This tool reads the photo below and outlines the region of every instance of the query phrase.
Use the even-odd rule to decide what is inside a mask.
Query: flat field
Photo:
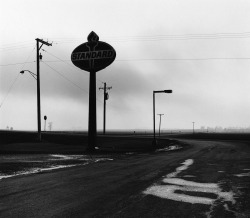
[[[85,134],[59,133],[44,134],[42,143],[35,142],[35,133],[15,132],[15,137],[1,133],[0,151],[2,163],[6,155],[13,157],[13,162],[23,163],[20,155],[32,157],[29,161],[42,161],[49,157],[51,161],[68,162],[83,161],[84,163],[69,167],[48,170],[0,179],[0,217],[151,217],[250,217],[250,141],[247,135],[242,136],[238,135],[211,135],[211,138],[197,135],[192,137],[188,135],[174,136],[165,135],[161,138],[159,150],[152,150],[152,136],[128,135],[115,135],[99,136],[98,141],[99,153],[89,155],[84,152],[87,145],[87,138]],[[180,149],[163,149],[172,147]],[[86,161],[86,156],[91,158]]]

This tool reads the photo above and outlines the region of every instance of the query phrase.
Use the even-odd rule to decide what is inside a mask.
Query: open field
[[[42,142],[37,142],[37,132],[21,131],[0,131],[0,153],[52,153],[75,154],[84,152],[87,146],[87,132],[42,132]],[[153,135],[149,133],[146,134],[142,132],[135,134],[131,131],[125,132],[111,132],[105,135],[98,134],[97,140],[97,144],[100,149],[110,152],[125,152],[134,151],[141,152],[153,150],[152,143],[152,139]],[[175,139],[191,139],[214,140],[231,140],[250,141],[250,133],[198,133],[194,134],[186,133],[180,134],[162,134],[161,140],[158,140],[160,148],[175,143]]]
[[[250,217],[250,141],[245,136],[213,135],[209,138],[190,139],[193,135],[179,136],[175,135],[173,140],[163,136],[160,142],[162,146],[177,145],[183,147],[178,150],[150,150],[152,140],[151,136],[108,135],[99,137],[99,145],[105,151],[87,158],[83,155],[86,147],[86,136],[80,134],[58,133],[44,134],[42,143],[35,142],[35,133],[18,133],[14,139],[10,135],[3,140],[3,136],[1,131],[0,151],[2,156],[2,162],[8,162],[11,156],[19,164],[28,160],[37,162],[53,158],[53,161],[72,164],[83,163],[72,167],[41,171],[35,173],[7,178],[0,180],[0,217],[130,217],[243,217]],[[101,157],[103,161],[94,161]],[[181,140],[176,137],[183,137]]]
[[[85,152],[87,145],[87,134],[80,132],[76,133],[68,132],[52,132],[42,133],[42,142],[37,141],[37,132],[6,131],[0,131],[0,153],[25,153],[23,154],[32,153],[50,153],[73,154],[81,154]],[[141,152],[150,151],[156,148],[152,148],[152,137],[138,135],[134,136],[135,135],[119,134],[111,134],[107,135],[98,135],[97,140],[98,151],[109,152]],[[164,140],[159,140],[159,147],[165,146],[170,144],[175,140],[162,139]]]

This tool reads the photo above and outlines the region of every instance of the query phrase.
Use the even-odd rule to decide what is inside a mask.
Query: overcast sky
[[[0,129],[4,129],[8,126],[18,130],[37,130],[36,81],[26,72],[23,76],[19,72],[25,69],[36,73],[36,37],[53,43],[52,47],[43,45],[41,52],[43,56],[41,64],[41,114],[48,117],[47,123],[52,121],[54,130],[87,130],[88,124],[88,107],[89,73],[74,66],[70,60],[72,51],[79,45],[87,41],[87,36],[93,30],[99,35],[99,39],[108,43],[116,50],[116,60],[107,68],[97,73],[97,126],[101,131],[103,123],[103,91],[99,91],[99,87],[103,87],[103,82],[107,82],[107,86],[112,86],[107,103],[107,129],[152,129],[153,124],[152,113],[152,90],[173,89],[173,94],[156,94],[156,114],[163,113],[162,122],[162,129],[191,128],[194,121],[196,129],[202,126],[243,127],[250,126],[250,16],[250,1],[242,0],[107,0],[86,1],[82,0],[9,0],[0,2]],[[157,126],[159,121],[159,115],[156,119]],[[42,130],[45,124],[42,118]]]

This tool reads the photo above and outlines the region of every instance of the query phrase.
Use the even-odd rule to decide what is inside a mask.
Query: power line
[[[41,62],[44,63],[46,65],[55,72],[69,82],[81,90],[88,94],[89,92],[84,89],[83,89],[78,85],[68,78],[52,67],[43,61]],[[97,101],[100,101],[98,102],[102,103],[102,100],[101,102],[98,98]]]
[[[234,57],[230,58],[222,57],[213,57],[211,58],[152,58],[130,59],[117,59],[114,61],[187,61],[191,60],[190,61],[194,60],[194,61],[211,60],[249,60],[250,58],[250,57]],[[72,60],[61,60],[65,62],[69,62]],[[45,61],[48,62],[60,62],[58,61]]]
[[[33,52],[35,49],[35,47],[34,47],[31,52],[30,54],[24,63],[21,69],[22,71],[24,67],[27,62],[31,56]]]
[[[13,50],[26,48],[31,47],[33,47],[33,42],[32,44],[30,43],[28,44],[27,44],[12,46],[4,47],[0,48],[0,52],[3,52]]]
[[[214,57],[216,58],[161,58],[155,59],[157,58],[140,59],[118,59],[115,61],[201,61],[218,60],[250,60],[250,57],[241,57],[239,58],[235,57],[231,58],[227,58],[221,57],[223,58],[218,58]]]
[[[46,65],[55,72],[69,82],[78,88],[86,93],[89,93],[87,91],[83,89],[78,85],[65,76],[55,69],[46,63],[47,62],[42,61],[42,63],[44,63]]]
[[[178,34],[172,35],[174,34],[168,35],[150,35],[130,36],[113,36],[110,37],[108,36],[102,38],[106,39],[118,42],[139,41],[152,41],[173,40],[195,40],[199,39],[200,40],[221,39],[245,38],[250,38],[250,32],[244,32],[240,33],[223,33],[203,34]],[[82,41],[82,38],[65,38],[65,40],[62,39],[64,38],[57,38],[63,40],[57,40],[57,44],[64,43],[73,43],[77,41]]]
[[[43,51],[56,58],[61,62],[63,62],[71,67],[73,66],[71,65],[70,64],[65,61],[67,60],[62,60],[62,59],[56,56],[49,52],[44,49],[42,49]],[[51,60],[50,62],[52,62]],[[68,61],[69,61],[69,60],[68,59]]]
[[[67,62],[71,61],[69,60],[62,60],[62,59],[47,51],[43,49],[42,48],[43,51],[56,58],[60,61],[66,64],[72,68],[73,68],[75,69],[73,70],[78,69],[76,68]],[[101,82],[102,84],[103,82],[101,80],[97,79],[97,81]],[[85,74],[89,74],[87,72],[83,71]],[[49,61],[52,62],[54,61]],[[82,73],[82,70],[81,71]]]
[[[1,45],[5,47],[0,48],[1,50],[3,48],[16,46],[28,44],[33,44],[33,40],[31,41],[32,40],[26,41],[11,43]]]
[[[15,63],[5,64],[1,64],[0,67],[10,66],[17,65],[25,64],[29,63],[33,63],[36,61],[32,61],[28,62],[21,62]]]
[[[172,34],[150,35],[140,35],[136,36],[136,35],[133,36],[129,35],[125,36],[112,36],[104,35],[103,38],[108,40],[125,42],[128,41],[151,41],[172,40],[190,40],[203,39],[205,40],[214,39],[241,38],[250,38],[250,32],[241,32],[237,33],[233,32],[234,33],[219,33],[197,34]],[[23,42],[11,43],[3,45],[5,47],[1,47],[0,50],[18,49],[33,44],[31,41],[25,41]],[[59,40],[56,40],[55,44],[66,43],[73,43],[77,41],[81,41],[84,39],[82,38],[65,38],[59,37],[61,38],[53,38]]]
[[[78,85],[68,78],[52,67],[43,61],[41,62],[44,63],[46,65],[55,72],[69,82],[81,90],[88,94],[89,92],[83,89]],[[102,101],[100,101],[97,97],[97,101],[100,103],[102,103]]]
[[[116,61],[124,62],[129,61],[165,61],[202,61],[219,60],[250,60],[250,57],[234,57],[230,58],[220,57],[213,57],[211,58],[160,58],[156,59],[158,58],[133,59],[116,59]],[[15,63],[5,64],[1,64],[0,67],[2,67],[16,65],[24,64],[29,63],[33,63],[36,61],[33,61],[29,62],[23,62]],[[62,60],[58,61],[43,61],[43,63],[54,63],[63,61],[64,62],[71,61],[69,60]],[[101,82],[103,83],[100,79],[99,82]]]
[[[19,71],[17,76],[12,83],[7,92],[5,96],[0,105],[0,109],[7,98],[9,94],[13,87],[20,75]]]
[[[16,77],[8,90],[7,93],[4,98],[0,105],[0,107],[1,107],[7,98],[15,83],[19,77],[20,75],[20,73],[18,73],[17,77]],[[20,69],[23,69],[26,63],[28,63],[28,62],[27,62],[31,55],[35,48],[35,46],[29,55],[25,62],[21,63],[18,64],[23,64],[22,68]],[[33,63],[34,62],[30,62],[29,63]]]
[[[129,59],[117,59],[114,61],[125,61],[123,62],[130,61],[201,61],[218,60],[250,60],[250,57],[234,57],[230,58],[222,57],[213,57],[211,58],[147,58]],[[47,62],[52,62],[50,63],[56,62],[60,62],[58,61],[44,61]],[[62,60],[65,62],[70,62],[70,60]],[[100,81],[100,82],[104,83],[101,81]]]
[[[152,35],[148,35],[128,36],[110,36],[112,37],[105,36],[109,38],[114,38],[118,39],[122,37],[127,38],[157,38],[161,37],[172,38],[177,38],[184,37],[182,38],[195,37],[250,37],[250,32],[242,32],[238,33],[218,33],[196,34],[170,34]]]

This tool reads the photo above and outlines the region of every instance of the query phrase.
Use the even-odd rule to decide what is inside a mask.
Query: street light
[[[37,75],[34,73],[28,70],[23,70],[19,73],[24,74],[25,71],[29,72],[32,77],[37,80]]]
[[[153,126],[154,134],[153,143],[152,141],[153,146],[156,146],[157,143],[155,135],[155,93],[172,93],[172,90],[162,90],[160,91],[153,91]]]
[[[46,42],[41,39],[37,38],[36,41],[36,54],[37,70],[37,74],[35,74],[28,70],[23,70],[19,73],[24,74],[25,71],[29,72],[37,81],[37,110],[38,128],[38,139],[40,143],[41,141],[41,115],[40,98],[40,60],[42,60],[42,55],[38,53],[44,44],[48,46],[52,46],[52,43],[50,43]],[[39,44],[40,43],[42,44]]]
[[[40,80],[38,76],[36,76],[38,75],[28,70],[23,70],[19,73],[24,74],[25,71],[29,72],[32,77],[37,80],[37,117],[38,123],[37,121],[38,125],[38,140],[41,141],[41,115],[40,100]]]

